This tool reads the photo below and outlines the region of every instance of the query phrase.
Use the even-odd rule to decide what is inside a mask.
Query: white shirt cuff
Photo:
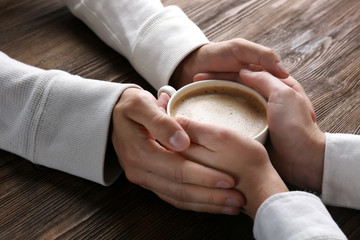
[[[322,189],[322,193],[321,197],[324,203],[330,205],[337,206],[360,209],[360,186],[359,182],[360,178],[360,135],[344,134],[338,134],[326,133],[326,142],[324,164],[324,168]]]
[[[347,239],[332,218],[319,198],[312,194],[299,191],[280,193],[272,196],[265,201],[259,208],[255,218],[254,227],[254,235],[256,239],[262,239],[293,240],[297,239],[301,240],[312,239]]]

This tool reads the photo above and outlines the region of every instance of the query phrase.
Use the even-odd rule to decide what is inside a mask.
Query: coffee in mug
[[[159,90],[159,94],[166,91],[171,97],[167,109],[169,115],[175,117],[182,116],[199,121],[213,124],[224,127],[230,128],[240,134],[254,138],[263,143],[265,142],[267,133],[266,100],[258,93],[254,90],[244,85],[238,83],[222,80],[208,80],[192,83],[176,91],[169,86],[165,86]]]

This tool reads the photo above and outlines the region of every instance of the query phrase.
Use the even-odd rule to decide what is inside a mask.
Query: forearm
[[[119,169],[105,176],[103,171],[108,167],[105,163],[105,154],[112,109],[124,89],[130,86],[81,78],[62,71],[54,70],[47,71],[24,64],[12,59],[0,52],[0,98],[0,148],[21,156],[35,163],[63,171],[103,184],[109,184],[119,175]],[[116,163],[111,169],[117,168]]]
[[[174,6],[164,7],[159,0],[136,0],[138,1],[126,0],[121,1],[115,0],[108,0],[105,5],[102,1],[92,0],[66,0],[69,9],[79,18],[83,21],[105,42],[114,49],[126,57],[137,71],[157,89],[164,85],[168,84],[169,79],[175,69],[186,56],[195,49],[204,44],[208,43],[207,39],[201,31],[179,8]]]

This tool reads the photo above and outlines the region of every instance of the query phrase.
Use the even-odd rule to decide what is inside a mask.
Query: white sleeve
[[[360,209],[360,183],[359,185],[360,177],[360,135],[342,134],[334,134],[326,133],[326,142],[324,164],[324,168],[322,189],[322,193],[321,197],[324,203],[329,205]]]
[[[160,0],[109,0],[105,1],[93,0],[66,0],[65,2],[74,15],[81,19],[84,22],[107,44],[127,58],[139,74],[141,74],[154,88],[158,89],[162,86],[167,84],[171,75],[180,62],[191,52],[195,49],[207,43],[207,39],[200,29],[185,15],[181,9],[175,6],[164,7]]]
[[[15,60],[0,52],[0,148],[23,157],[35,163],[59,170],[90,180],[106,185],[110,184],[117,178],[121,171],[118,162],[104,161],[112,110],[124,89],[138,86],[113,83],[87,79],[72,75],[62,71],[52,70],[47,71],[24,64]]]
[[[347,239],[346,237],[332,218],[320,199],[314,195],[306,192],[295,191],[293,192],[279,193],[267,199],[259,208],[255,218],[254,227],[254,235],[257,240],[275,239],[280,240],[291,240],[330,239],[338,240]]]

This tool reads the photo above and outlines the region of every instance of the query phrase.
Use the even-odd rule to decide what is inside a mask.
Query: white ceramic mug
[[[266,99],[255,90],[242,84],[234,82],[223,80],[205,80],[196,82],[186,85],[178,90],[176,90],[172,87],[167,85],[160,88],[158,92],[158,97],[163,92],[167,93],[170,97],[167,107],[167,113],[171,116],[173,116],[172,113],[173,106],[177,101],[180,98],[193,91],[202,89],[203,88],[213,87],[217,88],[221,87],[224,88],[228,88],[237,89],[241,91],[249,94],[255,98],[264,108],[266,112],[266,107],[267,103]],[[264,144],[267,138],[268,132],[268,126],[266,121],[264,128],[257,134],[253,138],[263,144]]]

